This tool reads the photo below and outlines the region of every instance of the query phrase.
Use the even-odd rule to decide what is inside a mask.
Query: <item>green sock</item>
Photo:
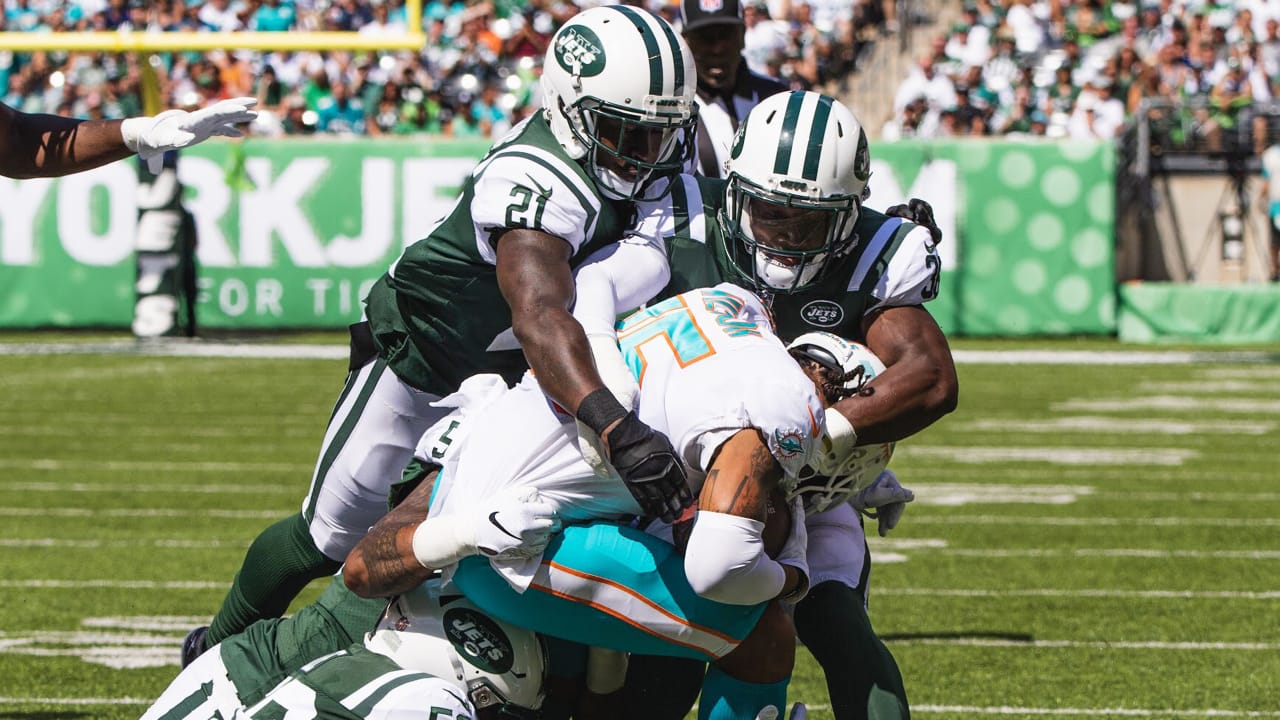
[[[908,720],[911,715],[899,668],[889,650],[875,634],[865,610],[864,600],[859,592],[839,582],[824,582],[813,588],[796,607],[794,617],[797,634],[822,667],[826,677],[833,714],[837,720]]]
[[[304,517],[300,513],[275,523],[262,532],[251,545],[220,610],[211,623],[205,642],[207,648],[242,630],[259,619],[280,617],[300,591],[312,580],[335,573],[342,563],[327,558],[316,549]]]

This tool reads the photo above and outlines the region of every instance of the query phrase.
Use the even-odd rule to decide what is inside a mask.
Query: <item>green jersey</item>
[[[824,331],[862,342],[862,320],[867,313],[882,307],[919,305],[936,297],[941,263],[931,236],[924,227],[863,207],[854,228],[855,238],[851,251],[833,260],[818,282],[802,292],[772,295],[770,307],[780,336],[786,342],[806,332]],[[693,289],[728,282],[751,286],[727,254],[727,238],[718,217],[723,206],[725,181],[685,175],[673,184],[673,190],[664,203],[648,208],[645,220],[665,238],[671,267],[671,281],[658,297],[667,298]]]
[[[511,328],[511,312],[497,285],[495,240],[507,230],[525,228],[539,230],[564,239],[573,249],[571,264],[577,265],[593,252],[618,240],[631,220],[633,205],[604,200],[586,169],[566,155],[540,112],[521,124],[496,143],[468,177],[452,210],[422,239],[409,246],[389,272],[375,284],[366,300],[366,313],[381,353],[397,376],[412,386],[429,393],[448,394],[470,375],[486,372],[499,373],[511,384],[528,368]]]

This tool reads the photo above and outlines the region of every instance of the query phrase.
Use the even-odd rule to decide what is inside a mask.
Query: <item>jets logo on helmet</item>
[[[694,152],[696,116],[696,76],[692,54],[683,40],[664,20],[642,9],[621,5],[591,8],[573,17],[557,32],[547,50],[542,78],[544,114],[556,139],[571,158],[581,161],[603,195],[620,200],[658,199],[667,189],[666,179],[679,173]]]
[[[567,71],[576,76],[587,77],[598,75],[605,69],[605,54],[598,37],[588,28],[582,28],[571,28],[559,36],[555,42],[555,51],[557,63]]]
[[[445,632],[459,654],[478,667],[487,672],[501,674],[509,671],[515,661],[510,642],[500,628],[485,616],[466,608],[446,610],[444,617]]]
[[[542,703],[547,661],[544,644],[534,632],[508,624],[487,615],[461,595],[440,595],[440,580],[432,579],[393,599],[376,629],[366,636],[365,644],[368,649],[390,658],[403,668],[423,672],[461,684],[475,709],[494,708],[501,717],[533,718]]]
[[[858,146],[854,161],[854,173],[856,177],[864,183],[868,181],[871,173],[870,166],[870,154],[865,134],[859,138]]]
[[[812,92],[796,91],[776,94],[757,105],[741,125],[727,169],[726,199],[722,209],[729,254],[735,270],[760,293],[786,293],[802,291],[815,285],[835,260],[850,251],[857,239],[853,232],[865,194],[870,162],[864,130],[850,111],[833,98]]]

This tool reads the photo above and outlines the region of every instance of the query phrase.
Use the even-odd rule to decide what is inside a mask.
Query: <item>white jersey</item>
[[[625,360],[640,384],[638,416],[646,424],[669,437],[686,468],[696,495],[716,448],[743,428],[757,428],[788,478],[793,480],[807,462],[822,431],[823,407],[814,386],[775,335],[767,312],[752,292],[725,284],[679,295],[629,317],[619,325],[619,341]],[[642,512],[619,477],[597,475],[579,450],[576,420],[545,396],[530,373],[519,385],[495,398],[489,395],[481,409],[463,404],[465,434],[459,435],[451,420],[443,421],[425,435],[418,452],[443,464],[429,511],[432,515],[451,514],[485,503],[496,493],[510,487],[531,487],[553,505],[564,522],[626,517]],[[540,559],[495,566],[514,582],[524,581]],[[442,444],[438,435],[443,432],[456,439]]]

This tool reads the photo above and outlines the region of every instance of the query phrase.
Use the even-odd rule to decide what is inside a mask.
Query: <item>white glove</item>
[[[534,488],[515,488],[498,494],[492,503],[477,511],[426,518],[414,531],[412,542],[413,552],[419,563],[428,569],[443,569],[465,557],[480,554],[499,559],[523,559],[536,556],[544,550],[561,525],[553,506],[541,498]]]
[[[790,603],[798,603],[808,591],[809,568],[807,562],[807,537],[806,520],[802,497],[796,496],[789,501],[788,506],[792,521],[790,533],[775,559],[778,563],[791,566],[801,572],[802,580],[794,591],[782,599]]]
[[[615,337],[605,334],[589,334],[587,338],[597,370],[606,386],[625,409],[634,411],[640,388],[623,358]],[[577,420],[579,447],[586,461],[600,478],[609,478],[615,474],[608,461],[601,439],[590,427]]]
[[[493,558],[504,559],[521,559],[533,557],[543,552],[553,536],[560,528],[560,522],[553,505],[542,499],[535,489],[521,487],[518,492],[500,494],[487,513],[479,512],[473,520],[475,527],[475,546],[480,553]]]
[[[897,525],[905,509],[906,504],[914,500],[914,493],[900,484],[894,472],[885,469],[872,483],[854,495],[849,501],[850,505],[860,512],[878,521],[878,534],[883,538]]]
[[[187,147],[204,141],[213,136],[239,137],[244,134],[234,125],[256,119],[257,113],[249,109],[257,103],[256,98],[242,97],[223,101],[193,112],[175,109],[163,112],[153,117],[137,117],[124,120],[120,126],[124,144],[147,162],[149,170],[154,174],[161,170],[163,154],[168,151]]]

